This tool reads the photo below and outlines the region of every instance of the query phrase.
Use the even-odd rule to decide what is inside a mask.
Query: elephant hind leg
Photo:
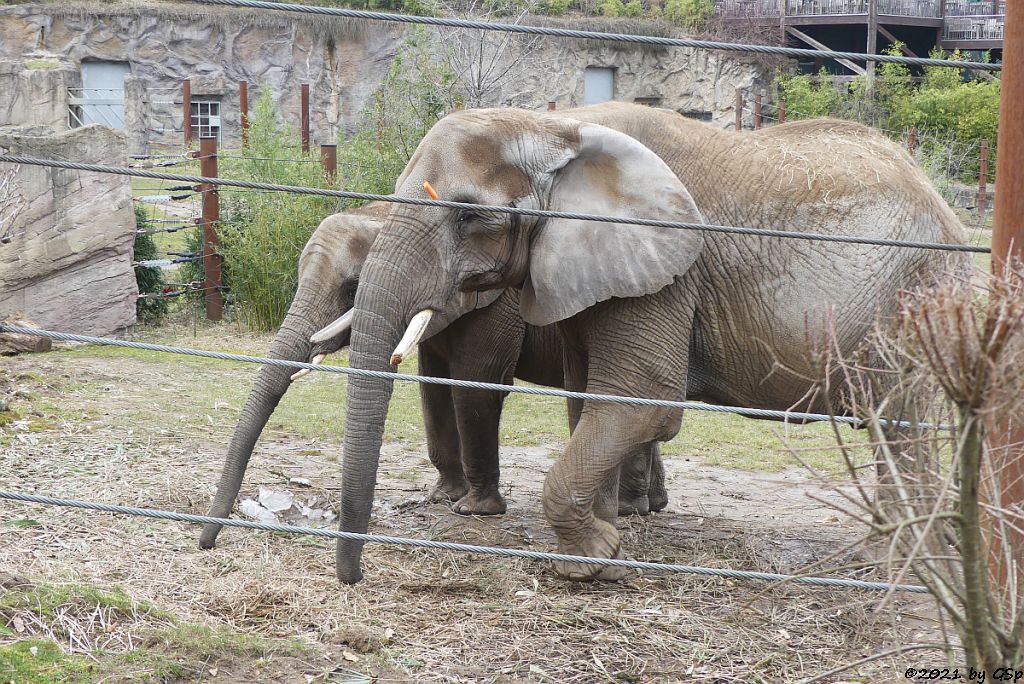
[[[626,458],[620,469],[620,479],[618,493],[618,516],[643,515],[662,510],[667,506],[668,498],[665,483],[664,467],[661,461],[659,443],[653,442],[640,445]]]

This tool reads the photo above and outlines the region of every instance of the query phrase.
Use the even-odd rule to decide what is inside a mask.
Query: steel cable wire
[[[790,231],[614,216],[468,203],[326,189],[199,176],[168,174],[121,167],[2,154],[0,162],[39,166],[203,184],[314,195],[318,196],[408,204],[416,206],[438,207],[496,213],[633,225],[640,225],[706,232],[867,245],[981,253],[991,253],[990,247],[957,244],[873,238],[795,231]]]
[[[278,366],[296,370],[303,369],[364,377],[460,387],[464,388],[596,401],[734,414],[760,418],[799,422],[835,422],[859,426],[864,421],[850,416],[832,416],[816,413],[718,405],[692,401],[678,401],[593,393],[454,379],[393,372],[368,370],[228,353],[81,335],[31,328],[0,323],[0,331],[44,337],[60,341],[78,342],[138,349],[230,361]],[[883,419],[879,423],[899,427],[918,427],[922,429],[948,429],[950,426]]]
[[[643,570],[711,576],[732,579],[778,582],[791,582],[816,586],[849,588],[887,591],[892,589],[913,593],[928,593],[926,586],[900,585],[851,579],[803,576],[658,563],[620,559],[599,558],[420,539],[416,539],[374,534],[363,534],[330,529],[314,528],[222,518],[145,508],[132,507],[0,490],[0,499],[45,505],[67,507],[102,512],[197,524],[213,524],[288,534],[305,535],[390,545],[546,561],[560,561]]]
[[[705,40],[586,31],[529,25],[439,17],[407,15],[331,7],[311,6],[254,0],[188,0],[194,4],[211,5],[321,15],[390,22],[430,25],[567,38],[681,47],[797,57],[844,59],[885,63],[897,63],[922,66],[936,66],[987,71],[1001,71],[1002,65],[980,62],[899,56],[893,55],[747,44]]]

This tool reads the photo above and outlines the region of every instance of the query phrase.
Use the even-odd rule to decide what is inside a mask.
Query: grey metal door
[[[87,61],[82,63],[81,70],[83,86],[78,94],[72,88],[72,103],[80,106],[78,117],[82,125],[96,123],[119,129],[124,129],[124,77],[130,74],[130,65],[126,62]]]
[[[605,67],[587,67],[585,71],[584,86],[584,105],[597,104],[612,100],[614,96],[614,69]]]

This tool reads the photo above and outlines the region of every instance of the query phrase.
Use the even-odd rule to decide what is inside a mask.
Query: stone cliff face
[[[238,136],[238,81],[249,81],[251,101],[263,86],[269,88],[289,122],[298,123],[300,83],[311,83],[312,135],[316,142],[331,143],[356,129],[362,111],[386,75],[409,29],[401,25],[316,18],[311,21],[273,13],[163,5],[158,6],[65,8],[59,5],[27,5],[0,7],[0,59],[18,59],[32,50],[59,55],[74,68],[89,60],[129,62],[131,71],[128,89],[138,94],[142,111],[129,114],[133,152],[149,142],[177,143],[182,139],[181,80],[191,78],[193,99],[220,99],[223,134],[231,142]],[[734,89],[751,88],[766,82],[755,66],[715,53],[679,48],[653,48],[582,41],[513,38],[501,52],[488,56],[490,75],[508,72],[507,77],[489,85],[471,99],[470,105],[541,108],[551,100],[560,108],[583,105],[584,71],[588,66],[614,69],[614,99],[628,101],[639,99],[683,112],[701,113],[724,126],[733,122]],[[472,48],[479,35],[432,29],[434,49],[456,52],[456,69],[466,81],[473,81]],[[489,34],[485,41],[502,41],[501,34]]]
[[[44,328],[96,335],[113,334],[135,323],[135,302],[138,292],[131,262],[135,229],[129,182],[126,177],[21,165],[9,181],[0,202],[16,202],[20,208],[9,225],[0,226],[7,240],[0,244],[0,318],[21,311]],[[75,159],[86,157],[92,162],[122,166],[127,162],[125,136],[106,127],[95,125],[54,134],[49,129],[0,128],[0,152],[34,157]]]

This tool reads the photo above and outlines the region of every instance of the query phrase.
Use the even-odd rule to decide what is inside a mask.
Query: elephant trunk
[[[373,502],[379,457],[386,417],[394,382],[386,379],[353,376],[349,379],[343,464],[342,500],[340,530],[366,534]],[[408,284],[413,280],[395,266],[402,260],[383,259],[371,254],[362,271],[353,320],[349,363],[351,368],[378,371],[393,371],[390,358],[403,333],[409,312]],[[362,578],[360,563],[363,542],[338,539],[336,553],[336,570],[338,578],[343,583],[354,584]]]
[[[215,517],[227,517],[240,490],[243,477],[256,442],[273,412],[290,385],[290,377],[294,370],[284,367],[264,365],[260,370],[254,386],[248,397],[230,443],[224,468],[208,515]],[[304,293],[299,290],[276,336],[268,354],[269,358],[307,362],[311,349],[310,336],[329,320],[331,309],[325,298]],[[200,549],[213,548],[222,525],[204,524],[200,538]]]

